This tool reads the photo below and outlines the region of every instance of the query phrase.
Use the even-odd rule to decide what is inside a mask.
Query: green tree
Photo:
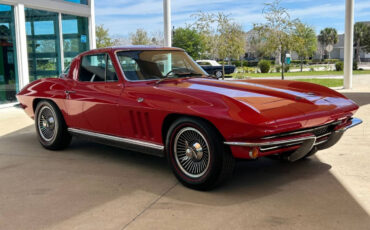
[[[214,25],[215,21],[216,23],[215,14],[210,13],[198,12],[200,13],[193,14],[191,17],[195,19],[195,22],[190,26],[195,29],[200,33],[202,41],[203,41],[204,51],[202,55],[201,53],[201,58],[205,58],[216,59],[217,57],[217,39],[216,30]]]
[[[255,30],[256,29],[253,29],[246,33],[246,40],[247,38],[246,47],[246,52],[251,53],[257,58],[259,59],[263,59],[263,57],[268,56],[265,49],[265,40],[261,37],[260,32]]]
[[[192,16],[196,18],[196,22],[192,26],[199,31],[203,40],[204,44],[205,56],[214,59],[218,58],[224,60],[238,59],[245,55],[246,45],[246,36],[242,28],[242,26],[234,22],[230,17],[230,16],[220,12],[216,14],[210,13],[203,13],[201,12]],[[223,65],[223,74],[224,72],[224,63]]]
[[[354,26],[354,41],[356,48],[356,59],[358,63],[361,63],[360,52],[361,54],[362,48],[364,45],[366,50],[366,45],[368,45],[370,48],[370,44],[367,44],[366,43],[366,39],[369,35],[370,37],[370,26],[367,25],[367,24],[359,22],[356,22]]]
[[[313,28],[305,24],[298,21],[295,24],[295,26],[293,34],[294,45],[293,49],[298,55],[301,62],[301,73],[303,70],[303,60],[313,55],[317,49],[317,39],[316,34]]]
[[[229,18],[229,16],[222,13],[218,13],[217,18],[217,33],[218,31],[217,37],[218,57],[223,60],[222,65],[223,77],[224,79],[225,71],[224,65],[226,58],[230,62],[231,59],[235,59],[239,60],[243,56],[245,55],[246,45],[246,37],[241,25],[234,22]]]
[[[334,28],[324,28],[324,29],[320,31],[320,33],[318,37],[318,41],[320,42],[322,49],[325,49],[325,51],[323,52],[327,52],[329,60],[330,58],[330,52],[327,51],[326,48],[330,45],[335,45],[338,41],[338,34],[336,29]]]
[[[143,29],[137,29],[136,32],[130,35],[130,39],[132,44],[135,45],[147,45],[151,44],[151,39],[149,37],[147,32]]]
[[[284,80],[284,67],[286,55],[293,47],[294,41],[293,42],[294,22],[290,18],[290,16],[286,9],[280,6],[280,0],[276,0],[270,3],[265,3],[265,7],[263,10],[264,17],[266,20],[266,22],[262,24],[255,24],[254,29],[258,31],[262,39],[265,40],[265,49],[268,54],[280,56],[281,64],[281,75]]]
[[[115,40],[110,37],[109,34],[109,30],[104,27],[104,25],[99,25],[97,26],[96,27],[96,44],[97,48],[101,48],[108,47],[115,45]]]
[[[188,27],[186,28],[180,28],[182,27],[175,29],[173,39],[173,46],[182,48],[183,49],[193,58],[195,59],[199,59],[201,55],[204,51],[204,43],[201,34],[196,30]]]

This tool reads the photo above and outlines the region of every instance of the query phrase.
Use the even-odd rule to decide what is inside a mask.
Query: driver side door
[[[71,120],[71,128],[75,128],[88,131],[119,136],[122,130],[119,120],[118,111],[118,102],[123,90],[123,84],[122,79],[118,78],[117,73],[113,65],[110,55],[107,53],[100,53],[96,54],[86,55],[81,57],[80,63],[78,80],[75,80],[72,87],[67,96],[66,104]]]

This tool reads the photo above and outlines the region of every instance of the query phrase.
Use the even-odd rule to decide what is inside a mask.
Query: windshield
[[[191,59],[185,52],[181,51],[171,51],[158,50],[154,51],[125,51],[117,52],[117,56],[125,76],[130,81],[163,79],[173,77],[189,77],[196,76],[207,75],[202,68]]]

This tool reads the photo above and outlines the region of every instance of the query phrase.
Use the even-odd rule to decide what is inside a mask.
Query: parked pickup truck
[[[218,61],[212,60],[197,60],[196,62],[208,73],[214,75],[218,78],[220,78],[223,76],[222,69],[222,65],[217,62]],[[225,70],[225,74],[230,74],[235,72],[236,67],[232,65],[226,65],[224,66]]]

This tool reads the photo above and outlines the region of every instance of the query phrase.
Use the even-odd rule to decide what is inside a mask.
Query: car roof
[[[159,50],[178,51],[184,51],[183,49],[174,47],[155,46],[149,46],[137,45],[134,45],[130,46],[115,46],[103,48],[93,49],[82,53],[79,55],[84,55],[89,54],[103,52],[114,51],[112,52],[119,51],[135,51],[154,50]]]
[[[213,66],[221,66],[217,61],[213,60],[208,60],[202,59],[204,60],[196,60],[196,62],[207,62],[211,64]]]

